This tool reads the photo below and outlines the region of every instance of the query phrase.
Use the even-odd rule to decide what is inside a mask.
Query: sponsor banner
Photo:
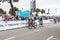
[[[0,27],[4,27],[5,25],[5,24],[2,20],[0,23]]]
[[[2,24],[0,24],[0,27],[4,27],[4,25]]]
[[[1,23],[0,21],[0,30],[4,30],[11,29],[15,28],[24,27],[28,26],[27,22],[28,23],[27,21],[10,21],[6,22],[2,21]]]
[[[49,19],[47,20],[43,20],[43,23],[54,23],[54,20],[53,19]]]
[[[28,22],[24,21],[8,21],[7,24],[8,28],[9,26],[13,27],[12,26],[18,27],[16,26],[22,27],[26,26]]]
[[[16,11],[16,15],[18,15],[24,17],[30,17],[30,11],[28,10],[24,11],[20,10],[22,11]]]

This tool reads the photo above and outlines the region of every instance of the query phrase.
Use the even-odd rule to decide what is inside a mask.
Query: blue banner
[[[29,17],[30,15],[30,11],[26,10],[27,11],[23,11],[19,10],[21,11],[16,11],[16,15],[18,15],[24,17]]]

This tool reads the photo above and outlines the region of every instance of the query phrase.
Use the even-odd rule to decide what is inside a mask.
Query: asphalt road
[[[60,23],[56,23],[58,24],[44,24],[44,27],[37,27],[35,30],[34,28],[30,30],[27,28],[23,28],[11,30],[4,31],[0,32],[0,40],[60,40]]]

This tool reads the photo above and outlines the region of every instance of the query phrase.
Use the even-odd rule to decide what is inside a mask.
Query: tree
[[[45,13],[45,10],[43,8],[41,11],[41,14]]]
[[[36,16],[38,16],[38,14],[40,11],[40,9],[38,7],[36,10]]]
[[[0,8],[0,13],[4,11],[4,10]]]
[[[11,12],[14,17],[15,15],[15,11],[13,7],[12,1],[12,0],[9,0],[11,7]],[[15,2],[19,1],[17,0],[13,0]]]
[[[14,13],[15,14],[12,14],[12,8],[10,8],[9,13],[10,15],[16,15],[15,11],[18,11],[19,9],[15,7],[13,7]]]
[[[4,14],[4,10],[0,8],[0,15]]]
[[[9,0],[9,1],[11,8],[11,12],[14,17],[15,15],[13,7],[12,0]]]
[[[13,9],[13,5],[12,0],[1,0],[1,2],[9,1],[7,2],[10,3],[11,8],[12,12],[12,15],[15,16],[14,10]],[[13,2],[18,2],[20,0],[13,0]]]

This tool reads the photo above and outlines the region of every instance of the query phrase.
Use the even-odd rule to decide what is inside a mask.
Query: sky
[[[60,15],[60,0],[36,0],[36,8],[44,9],[47,10],[48,8],[50,8],[50,11],[51,13],[55,13],[56,10],[56,13],[57,15]],[[31,0],[19,0],[19,2],[16,3],[13,3],[14,6],[20,9],[21,11],[23,7],[23,10],[30,10],[30,2]],[[0,8],[4,9],[5,11],[7,11],[7,14],[10,8],[10,4],[8,2],[1,3],[1,2],[0,3],[2,4],[0,5]],[[57,9],[55,10],[55,9]]]
[[[37,3],[38,8],[40,4],[40,7],[50,7],[50,8],[54,7],[54,8],[59,6],[60,4],[60,0],[36,0],[38,4]]]
[[[38,8],[42,8],[43,10],[43,7],[46,11],[49,7],[51,12],[52,13],[57,13],[55,14],[60,15],[60,0],[36,0],[37,5],[35,6]]]

